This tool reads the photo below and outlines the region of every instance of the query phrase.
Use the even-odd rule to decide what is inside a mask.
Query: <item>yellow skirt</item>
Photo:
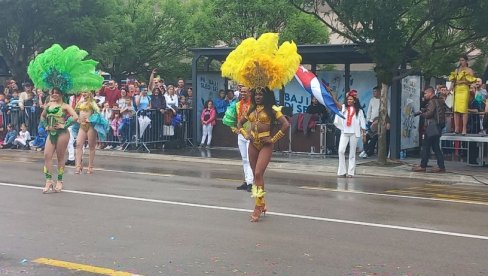
[[[468,113],[469,97],[469,86],[467,85],[456,85],[454,91],[454,112],[461,113]]]

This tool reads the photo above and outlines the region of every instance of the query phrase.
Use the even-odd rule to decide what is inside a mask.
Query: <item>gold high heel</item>
[[[63,187],[63,181],[59,181],[59,179],[56,183],[55,188],[54,186],[54,191],[57,193],[61,192],[61,191]]]
[[[81,174],[82,170],[83,170],[82,166],[76,166],[75,170],[75,174]]]
[[[262,213],[264,217],[267,210],[266,205],[263,197],[259,198],[256,198],[256,203],[255,208],[251,216],[251,222],[258,222],[261,215]]]
[[[45,194],[49,192],[49,189],[50,191],[53,187],[53,181],[51,180],[46,180],[45,186],[42,190],[42,193]]]
[[[91,166],[89,166],[87,170],[87,174],[93,174],[93,167]]]

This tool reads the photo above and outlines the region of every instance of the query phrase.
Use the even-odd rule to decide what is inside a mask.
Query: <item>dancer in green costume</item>
[[[70,135],[67,128],[78,120],[78,116],[71,106],[63,102],[63,97],[68,95],[78,94],[82,91],[87,91],[100,89],[104,79],[96,72],[95,67],[98,63],[93,60],[83,60],[89,54],[75,46],[71,46],[64,49],[59,44],[55,44],[31,61],[27,70],[30,77],[38,89],[49,89],[53,91],[49,101],[41,115],[41,125],[45,126],[49,136],[46,142],[44,154],[45,163],[44,168],[44,173],[46,180],[42,193],[46,193],[53,189],[56,192],[60,192],[63,186],[64,164],[64,157],[69,139]],[[52,157],[56,152],[57,160],[57,180],[55,184],[52,179],[52,172],[53,168]]]

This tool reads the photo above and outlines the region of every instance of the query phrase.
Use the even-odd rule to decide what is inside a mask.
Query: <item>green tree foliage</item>
[[[303,12],[314,16],[333,31],[355,43],[363,47],[376,65],[375,69],[378,80],[382,85],[382,92],[380,114],[382,122],[386,120],[387,92],[390,85],[394,80],[410,73],[405,71],[401,76],[396,75],[398,68],[409,61],[414,67],[412,71],[425,69],[432,75],[437,74],[441,66],[445,66],[447,61],[441,55],[448,53],[455,53],[462,49],[469,49],[471,44],[476,41],[486,39],[486,16],[488,4],[483,0],[466,0],[460,1],[440,0],[296,0],[289,0],[293,5]],[[382,163],[386,162],[385,128],[380,127],[379,131],[380,135],[378,161]]]
[[[321,24],[317,19],[312,16],[303,14],[298,11],[286,0],[268,1],[264,0],[250,1],[228,0],[208,0],[200,2],[200,7],[193,15],[190,20],[187,33],[192,36],[195,46],[213,46],[219,44],[224,44],[228,46],[235,46],[240,43],[243,39],[250,37],[256,37],[265,32],[278,32],[282,33],[281,40],[292,40],[299,44],[323,43],[327,43],[329,39],[329,33]]]

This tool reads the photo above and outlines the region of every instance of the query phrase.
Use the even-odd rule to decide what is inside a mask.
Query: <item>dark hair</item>
[[[429,91],[433,93],[435,92],[434,88],[431,86],[427,86],[424,91],[424,93],[428,91]]]
[[[350,96],[351,97],[354,99],[354,107],[356,112],[356,116],[358,115],[359,111],[360,109],[361,111],[361,105],[358,97],[355,97],[351,95],[348,95],[345,99],[345,105],[347,108],[347,100]]]
[[[208,108],[208,106],[209,102],[213,102],[212,103],[214,102],[210,99],[206,101],[205,100],[204,107],[204,108]]]
[[[373,90],[380,90],[379,86],[375,86],[374,88],[373,86]]]
[[[63,94],[60,88],[58,87],[53,87],[51,90],[53,94],[55,90],[56,92],[57,90],[58,94],[62,95]]]
[[[275,103],[274,92],[268,88],[267,87],[265,88],[254,88],[250,90],[251,96],[251,105],[248,111],[248,115],[249,115],[256,109],[257,105],[255,101],[255,97],[256,91],[257,90],[261,91],[263,94],[263,102],[264,110],[268,116],[271,120],[272,124],[275,120],[275,115],[272,108]]]
[[[458,57],[461,58],[465,59],[466,62],[470,61],[469,60],[467,55],[466,54],[462,54]]]

